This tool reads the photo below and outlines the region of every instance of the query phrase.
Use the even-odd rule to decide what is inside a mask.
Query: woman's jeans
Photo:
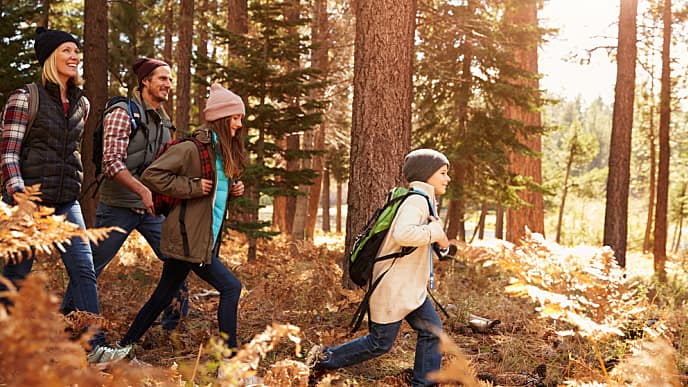
[[[127,345],[137,342],[146,332],[158,316],[172,301],[191,270],[220,292],[220,300],[217,312],[217,316],[220,332],[227,335],[226,343],[229,348],[237,348],[237,325],[238,305],[242,287],[240,282],[213,254],[211,263],[207,265],[194,264],[175,259],[168,258],[164,263],[161,277],[157,286],[150,298],[138,313],[128,331],[120,342],[121,345]]]
[[[332,369],[345,367],[362,362],[389,352],[398,334],[402,321],[385,324],[378,324],[371,321],[369,325],[369,334],[337,346],[323,349],[323,356],[318,363],[325,368]],[[441,331],[441,321],[428,298],[426,298],[425,302],[418,308],[404,318],[417,333],[417,337],[413,375],[413,386],[423,386],[435,384],[426,378],[427,373],[440,369],[442,356],[439,351],[439,337],[433,331],[437,332]]]
[[[116,226],[121,228],[126,232],[122,233],[115,231],[111,232],[105,240],[101,241],[96,245],[91,245],[96,276],[99,277],[103,270],[114,258],[133,230],[137,230],[146,240],[158,258],[163,261],[166,259],[160,250],[161,227],[165,217],[134,213],[130,208],[109,206],[103,203],[99,203],[96,213],[96,227],[111,227]],[[160,322],[164,329],[171,330],[176,328],[181,317],[188,315],[188,290],[185,282],[176,296],[176,302],[165,310]],[[61,308],[66,315],[75,308],[72,301],[73,287],[71,281],[67,288]]]
[[[71,244],[63,244],[66,251],[60,255],[74,290],[72,294],[74,306],[77,310],[99,314],[98,293],[96,283],[96,278],[90,245],[80,237],[72,237]],[[21,262],[7,263],[3,270],[3,276],[9,279],[17,286],[20,281],[24,280],[31,271],[34,259],[32,255],[24,254]],[[85,224],[78,200],[70,203],[54,207],[56,215],[66,215],[66,219],[70,222],[76,224],[81,228],[85,230]],[[91,341],[92,345],[105,344],[105,338],[100,331]],[[8,304],[7,300],[3,299],[3,303]],[[0,288],[4,290],[4,286],[0,284]]]

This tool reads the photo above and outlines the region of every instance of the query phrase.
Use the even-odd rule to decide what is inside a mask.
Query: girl
[[[140,180],[153,191],[186,200],[185,211],[180,211],[183,205],[176,205],[171,211],[162,226],[161,251],[168,258],[164,263],[161,277],[155,290],[148,301],[138,313],[120,344],[126,345],[134,343],[140,339],[165,307],[169,305],[190,271],[194,272],[220,292],[220,301],[217,314],[220,332],[226,335],[226,343],[229,348],[237,348],[237,324],[238,304],[242,286],[240,282],[218,259],[224,220],[226,216],[228,198],[243,195],[244,187],[241,181],[236,180],[247,164],[243,147],[242,119],[245,114],[244,104],[239,96],[217,84],[212,84],[204,113],[208,124],[196,130],[193,135],[196,139],[207,146],[214,181],[203,177],[203,165],[197,145],[190,141],[184,141],[172,146],[147,168]],[[181,219],[184,223],[185,235],[182,231]],[[189,243],[185,247],[184,238]]]
[[[406,320],[417,333],[417,338],[412,386],[433,385],[432,381],[428,379],[427,374],[440,368],[441,355],[438,349],[439,339],[437,334],[441,329],[441,322],[428,297],[427,288],[429,281],[432,288],[432,244],[437,243],[443,250],[450,246],[439,219],[430,213],[428,202],[435,204],[435,195],[445,194],[450,178],[448,174],[449,161],[442,153],[428,149],[420,149],[407,154],[403,169],[404,177],[410,184],[410,188],[428,196],[412,195],[401,204],[378,254],[382,256],[400,251],[405,246],[418,247],[410,254],[393,260],[379,261],[373,269],[373,279],[389,270],[372,294],[370,300],[369,334],[334,347],[313,346],[306,362],[314,365],[313,376],[317,378],[326,370],[349,366],[382,355],[390,350],[400,329],[402,320]]]
[[[29,128],[29,92],[25,89],[16,90],[8,99],[3,115],[1,168],[4,182],[3,197],[6,202],[14,204],[14,193],[25,191],[25,186],[40,184],[42,205],[53,207],[57,215],[65,215],[67,220],[85,229],[80,205],[77,200],[81,187],[83,171],[79,147],[90,105],[79,86],[83,84],[78,72],[80,61],[79,41],[67,32],[38,27],[34,46],[37,60],[42,67],[42,79],[36,86],[38,93],[38,112],[33,123]],[[75,309],[99,314],[98,296],[92,254],[89,243],[75,236],[61,257],[71,281],[74,285],[73,297]],[[98,331],[90,341],[92,351],[88,356],[89,362],[100,363],[118,360],[128,355],[129,348],[108,348],[103,331]],[[19,262],[10,262],[3,268],[3,275],[15,283],[25,278],[32,269],[33,257],[26,256]]]

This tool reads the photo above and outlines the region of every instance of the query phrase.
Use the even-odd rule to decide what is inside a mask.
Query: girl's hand
[[[238,180],[232,185],[230,192],[231,196],[242,196],[244,192],[244,185],[242,181]]]
[[[213,185],[213,181],[208,179],[201,179],[201,182],[202,192],[204,195],[208,195],[211,193]]]

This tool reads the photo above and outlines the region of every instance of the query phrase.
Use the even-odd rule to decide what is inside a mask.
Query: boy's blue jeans
[[[72,296],[73,308],[99,315],[98,293],[96,283],[96,278],[90,245],[80,237],[73,237],[70,245],[64,244],[65,252],[61,254],[62,260],[69,276],[69,282],[72,288]],[[3,270],[3,276],[9,279],[16,285],[18,281],[24,280],[31,271],[34,259],[32,255],[25,253],[21,262],[15,263],[7,263]],[[55,207],[55,215],[65,215],[67,220],[85,229],[85,224],[78,200],[70,203]],[[95,335],[91,341],[92,346],[105,343],[105,337],[101,331]],[[4,286],[0,284],[0,288],[4,290]],[[1,301],[7,305],[6,300]]]
[[[369,325],[369,334],[334,347],[324,348],[322,357],[319,362],[325,369],[333,369],[345,367],[362,362],[389,352],[398,334],[402,321],[385,324],[378,324],[371,321]],[[424,303],[418,308],[404,318],[417,333],[417,337],[412,386],[426,386],[435,384],[425,376],[430,372],[440,369],[442,356],[439,351],[439,337],[432,331],[434,326],[437,331],[441,331],[441,321],[428,298],[427,297]]]
[[[165,261],[161,277],[156,288],[150,298],[138,313],[127,332],[120,342],[123,346],[137,342],[145,333],[163,309],[169,305],[179,288],[184,282],[190,270],[219,291],[220,295],[217,316],[220,332],[227,335],[225,342],[229,348],[237,348],[237,323],[238,307],[242,286],[239,280],[213,254],[211,264],[203,265],[195,264],[171,258]]]
[[[96,277],[100,275],[103,270],[112,260],[131,233],[135,229],[144,237],[158,258],[164,261],[166,259],[160,251],[160,241],[162,224],[165,218],[146,214],[138,214],[128,208],[114,207],[99,203],[96,213],[96,227],[121,227],[126,233],[112,231],[108,237],[97,245],[92,244],[93,256],[93,261]],[[188,312],[188,289],[185,281],[175,296],[176,302],[167,308],[161,320],[162,328],[170,330],[177,326],[182,315],[186,316]],[[69,282],[62,305],[62,313],[68,313],[74,309],[73,297],[74,293],[72,281]]]

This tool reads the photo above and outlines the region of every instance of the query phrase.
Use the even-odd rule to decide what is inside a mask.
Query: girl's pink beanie
[[[220,84],[215,83],[211,85],[209,96],[204,110],[205,120],[209,122],[233,115],[238,114],[245,115],[245,108],[242,99],[237,95],[221,86]]]

